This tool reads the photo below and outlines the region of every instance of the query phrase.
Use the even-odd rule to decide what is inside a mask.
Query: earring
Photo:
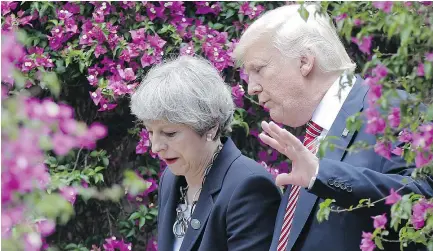
[[[206,140],[210,142],[211,140],[212,142],[212,134],[207,134]]]

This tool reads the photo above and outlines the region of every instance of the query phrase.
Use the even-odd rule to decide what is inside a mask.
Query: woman
[[[150,140],[152,144],[152,151],[169,165],[160,178],[158,201],[158,247],[159,251],[188,250],[218,251],[227,250],[269,250],[281,196],[269,173],[258,163],[242,155],[230,138],[223,137],[231,128],[234,106],[231,93],[216,69],[203,59],[189,56],[182,56],[174,60],[152,68],[131,98],[131,110],[144,124],[149,133]]]

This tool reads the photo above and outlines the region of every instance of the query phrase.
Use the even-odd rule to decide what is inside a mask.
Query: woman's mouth
[[[167,158],[163,160],[169,165],[173,164],[174,163],[179,159],[177,158]]]

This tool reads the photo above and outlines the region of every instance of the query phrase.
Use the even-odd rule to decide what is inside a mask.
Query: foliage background
[[[74,108],[77,119],[87,123],[100,122],[108,127],[108,136],[97,143],[96,150],[77,149],[64,156],[52,154],[46,161],[55,184],[80,185],[102,188],[121,183],[125,169],[135,170],[146,180],[152,184],[145,193],[138,197],[127,196],[119,202],[102,201],[94,199],[86,200],[78,197],[74,205],[75,215],[66,225],[58,226],[55,233],[47,239],[48,243],[69,250],[88,250],[94,245],[100,247],[106,237],[113,236],[125,239],[133,244],[133,250],[155,249],[153,241],[156,234],[156,218],[157,180],[165,165],[155,158],[150,151],[147,136],[129,110],[129,95],[150,67],[164,58],[184,54],[197,54],[208,58],[220,71],[232,88],[237,107],[232,137],[244,154],[264,164],[272,173],[287,172],[289,165],[283,157],[261,144],[257,136],[260,130],[259,122],[270,118],[254,99],[246,94],[247,77],[241,69],[235,68],[231,55],[235,44],[245,28],[263,12],[292,2],[123,2],[2,2],[2,33],[19,28],[26,34],[20,36],[27,49],[27,58],[19,64],[23,74],[13,81],[2,76],[2,85],[8,87],[11,96],[24,88],[30,91],[32,96],[40,98],[50,97],[68,104]],[[365,2],[321,2],[334,18],[345,46],[358,66],[357,71],[364,76],[372,75],[369,69],[381,61],[389,60],[386,65],[394,75],[389,78],[396,80],[403,76],[410,80],[409,88],[401,83],[386,88],[405,88],[414,93],[424,90],[421,97],[430,104],[433,71],[431,60],[424,58],[425,53],[432,52],[432,29],[433,17],[429,3],[401,3],[376,5]],[[56,73],[60,83],[59,90],[55,91],[37,78],[36,69]],[[287,128],[301,138],[303,128]],[[37,58],[50,58],[52,63],[37,64]],[[390,10],[399,14],[397,19],[388,14]],[[36,52],[29,48],[36,47],[42,48],[42,52]],[[422,63],[424,73],[421,80],[419,72]],[[29,68],[27,62],[34,62]]]

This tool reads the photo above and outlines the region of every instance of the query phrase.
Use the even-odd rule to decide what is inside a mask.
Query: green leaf
[[[302,3],[298,10],[298,12],[304,20],[306,22],[308,20],[309,16],[309,12],[308,12],[303,4]]]
[[[336,200],[330,199],[326,199],[326,200],[321,203],[320,203],[318,212],[317,213],[316,217],[319,222],[319,223],[325,220],[327,220],[329,219],[329,215],[331,211],[330,206]]]
[[[41,84],[45,85],[51,92],[54,96],[58,97],[60,93],[61,87],[59,81],[59,80],[54,72],[44,72],[46,73],[42,73],[42,77]]]
[[[101,159],[103,160],[102,161],[104,165],[104,166],[108,166],[109,164],[109,159],[105,157]]]
[[[384,250],[384,248],[381,240],[380,237],[376,237],[375,236],[374,241],[376,245],[380,250]]]
[[[132,214],[131,215],[128,219],[129,220],[133,220],[137,219],[141,217],[141,214],[139,212],[135,212]]]
[[[235,11],[233,9],[229,9],[226,13],[225,16],[226,14],[226,19],[230,18],[231,17],[235,14]]]
[[[216,23],[213,25],[213,29],[218,30],[224,27],[224,25],[220,23]]]
[[[98,166],[93,170],[96,172],[98,172],[106,168],[102,166]]]
[[[140,218],[139,224],[139,228],[142,228],[146,221],[146,218],[142,217],[144,218]]]

